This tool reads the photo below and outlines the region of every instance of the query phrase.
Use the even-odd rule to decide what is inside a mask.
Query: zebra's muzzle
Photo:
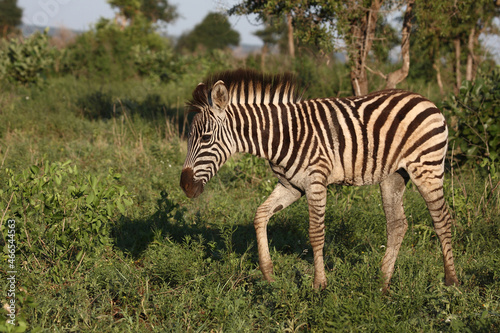
[[[194,174],[192,169],[190,168],[186,168],[182,170],[181,176],[180,185],[187,197],[191,198],[195,198],[200,195],[203,191],[204,187],[202,181],[199,180],[197,181],[194,180]]]

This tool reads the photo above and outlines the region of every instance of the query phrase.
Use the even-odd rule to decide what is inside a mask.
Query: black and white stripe
[[[254,222],[257,234],[260,267],[266,279],[272,281],[272,264],[267,243],[266,226],[270,217],[305,194],[308,200],[310,219],[310,240],[314,251],[315,273],[314,287],[326,286],[323,264],[324,216],[326,201],[326,188],[327,184],[360,185],[380,183],[387,222],[388,247],[382,265],[387,290],[395,262],[407,225],[402,205],[402,198],[406,182],[411,178],[426,201],[442,246],[447,284],[457,284],[451,248],[450,218],[443,195],[444,160],[447,148],[448,131],[444,117],[434,104],[418,94],[400,90],[386,90],[359,97],[302,100],[292,75],[271,76],[245,70],[236,70],[215,75],[197,87],[189,104],[191,110],[198,113],[194,118],[189,135],[188,152],[181,178],[181,186],[189,197],[195,197],[203,191],[203,187],[232,153],[245,152],[267,159],[279,179],[277,187],[268,199],[259,207]]]

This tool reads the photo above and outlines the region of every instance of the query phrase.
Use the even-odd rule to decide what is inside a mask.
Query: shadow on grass
[[[187,237],[194,238],[202,237],[206,243],[214,243],[210,256],[217,261],[221,259],[220,253],[230,251],[241,256],[251,248],[249,254],[252,260],[258,262],[255,231],[251,220],[244,224],[234,225],[212,225],[203,223],[202,216],[198,217],[197,223],[186,223],[185,218],[185,209],[169,198],[167,192],[162,191],[161,196],[157,201],[157,210],[152,215],[137,219],[123,217],[113,226],[112,235],[118,248],[124,252],[129,254],[137,260],[155,239],[163,239],[168,237],[171,241],[182,244]],[[287,216],[276,216],[268,226],[268,236],[270,249],[275,249],[282,254],[294,255],[312,263],[313,259],[312,252],[308,237],[307,218],[291,214]],[[355,246],[357,251],[366,250],[369,246],[355,236],[355,226],[342,220],[335,223],[331,221],[326,221],[330,226],[326,236],[325,247],[327,257],[332,256],[354,263],[360,259],[350,254]],[[329,219],[335,219],[339,216],[330,216]]]
[[[249,245],[256,242],[255,231],[251,220],[248,224],[232,225],[221,225],[217,226],[206,224],[201,221],[197,223],[186,223],[185,218],[185,209],[169,198],[167,192],[162,191],[161,196],[157,201],[157,210],[152,215],[137,219],[133,219],[123,216],[112,228],[112,235],[118,248],[136,259],[140,257],[154,239],[169,237],[173,242],[182,243],[187,237],[196,238],[201,235],[206,243],[210,242],[215,243],[215,250],[230,250],[240,255],[248,251]],[[303,235],[300,230],[287,223],[271,224],[268,229],[269,238],[272,244],[277,250],[287,253],[294,252],[300,255],[302,248],[295,244],[307,244],[307,235]],[[257,259],[257,249],[250,254]]]
[[[164,103],[160,95],[156,94],[148,94],[141,100],[137,100],[128,98],[120,99],[115,98],[109,91],[98,90],[81,97],[76,102],[77,110],[78,114],[90,120],[105,119],[111,119],[125,115],[132,118],[138,117],[146,121],[156,125],[165,123],[165,119],[173,123],[178,133],[185,133],[188,125],[194,114],[184,113],[184,108],[173,108]]]
[[[188,236],[202,235],[204,239],[210,240],[218,237],[217,230],[212,230],[205,227],[185,223],[184,216],[185,210],[168,197],[167,191],[161,191],[161,196],[157,201],[157,208],[156,212],[149,216],[144,216],[143,218],[133,219],[123,216],[113,227],[111,233],[117,247],[124,252],[128,253],[137,259],[159,235],[162,238],[168,237],[174,241],[181,242]]]

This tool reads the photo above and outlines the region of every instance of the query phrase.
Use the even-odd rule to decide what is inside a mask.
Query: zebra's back
[[[317,155],[323,152],[325,160],[324,167],[329,175],[327,182],[350,185],[361,185],[378,183],[401,168],[415,170],[422,166],[442,168],[447,145],[447,129],[444,117],[434,104],[420,95],[402,90],[387,90],[360,97],[317,99],[302,102],[310,114],[310,126],[314,128],[319,146],[316,150]],[[319,159],[312,151],[309,160]]]

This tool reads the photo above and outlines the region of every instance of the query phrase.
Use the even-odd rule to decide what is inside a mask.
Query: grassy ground
[[[303,199],[272,218],[269,229],[270,247],[275,266],[276,283],[263,282],[258,266],[256,242],[252,222],[256,208],[273,189],[275,180],[263,161],[243,155],[228,162],[209,184],[200,199],[188,200],[177,185],[186,149],[178,125],[184,123],[183,104],[193,88],[186,83],[165,85],[146,80],[99,85],[69,77],[49,80],[42,88],[4,88],[0,96],[0,186],[3,241],[9,244],[7,219],[16,219],[16,279],[17,331],[92,331],[113,332],[170,331],[176,332],[207,331],[217,332],[262,331],[290,332],[311,331],[334,331],[427,332],[431,331],[492,332],[500,330],[500,213],[499,190],[494,181],[467,170],[454,169],[446,178],[447,199],[454,215],[453,244],[458,276],[462,284],[458,287],[445,287],[440,249],[424,202],[410,184],[404,200],[410,226],[398,258],[389,295],[382,295],[379,266],[385,249],[385,221],[378,187],[348,188],[330,187],[326,217],[326,238],[325,255],[328,283],[326,290],[319,292],[312,289],[313,268],[311,251],[307,235],[307,204]],[[6,246],[2,256],[2,304],[7,305],[9,260]],[[4,306],[0,320],[0,330],[11,330]],[[105,113],[110,119],[97,119]]]

